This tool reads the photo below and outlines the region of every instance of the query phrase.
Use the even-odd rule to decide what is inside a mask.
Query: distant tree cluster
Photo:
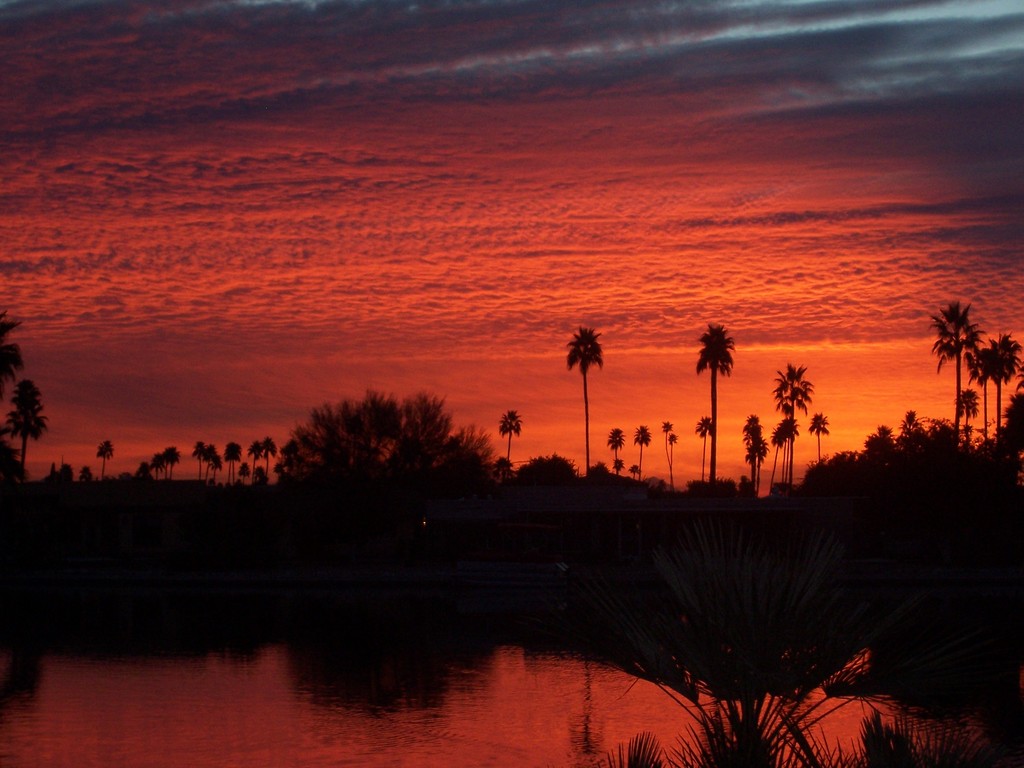
[[[493,455],[488,437],[474,428],[456,428],[442,398],[422,393],[401,400],[370,390],[362,400],[346,399],[335,405],[325,404],[313,409],[308,420],[294,429],[290,440],[282,447],[279,465],[281,482],[338,485],[386,484],[428,496],[461,496],[485,490],[492,481]]]
[[[23,379],[17,382],[11,401],[12,409],[7,415],[6,421],[0,428],[0,481],[7,482],[24,479],[28,440],[39,440],[48,427],[48,418],[42,414],[43,408],[40,390],[32,380]],[[6,311],[0,311],[0,398],[5,395],[5,382],[16,380],[17,371],[24,367],[20,345],[9,341],[9,334],[21,324],[17,321],[8,319]],[[8,435],[14,438],[20,438],[21,450],[17,453],[7,442]]]

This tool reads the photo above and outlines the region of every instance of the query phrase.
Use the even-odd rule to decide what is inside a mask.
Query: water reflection
[[[193,594],[125,591],[7,592],[0,601],[0,766],[209,766],[236,765],[590,766],[639,730],[652,730],[668,745],[686,728],[686,717],[662,692],[580,656],[511,619],[462,615],[449,600],[396,595],[361,597],[323,594]],[[971,702],[950,702],[942,716],[975,721],[998,741],[1019,745],[1024,730],[1020,696],[1021,636],[1002,630],[992,656],[1001,674]],[[852,739],[859,725],[859,711],[847,710],[831,726],[833,739]]]

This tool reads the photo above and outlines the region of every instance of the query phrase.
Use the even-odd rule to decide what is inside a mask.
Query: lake
[[[364,595],[321,592],[175,592],[110,588],[93,590],[23,590],[0,593],[0,764],[3,768],[122,766],[143,768],[237,766],[518,766],[594,766],[619,744],[642,730],[654,731],[669,746],[686,727],[688,717],[662,691],[582,656],[529,623],[499,610],[502,602],[484,593],[469,601],[387,592]],[[1003,674],[969,702],[960,702],[927,716],[951,719],[1022,751],[1021,660],[1019,634],[1000,635],[997,654]],[[861,715],[860,704],[841,709],[825,726],[832,740],[847,741],[857,736]]]

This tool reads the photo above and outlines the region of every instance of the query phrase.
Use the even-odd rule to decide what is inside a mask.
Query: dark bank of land
[[[651,494],[644,486],[501,486],[487,497],[450,500],[382,499],[304,487],[213,487],[194,480],[173,482],[26,484],[4,492],[0,514],[0,577],[7,586],[147,586],[188,590],[365,589],[443,591],[482,588],[531,589],[600,570],[606,577],[643,583],[653,578],[652,551],[675,542],[682,530],[698,521],[715,520],[738,526],[755,536],[783,541],[799,532],[822,528],[836,537],[847,551],[844,581],[850,586],[875,589],[932,588],[960,592],[986,592],[1021,595],[1024,581],[1019,490],[983,508],[918,510],[904,500],[890,506],[869,497],[698,498],[681,494]]]

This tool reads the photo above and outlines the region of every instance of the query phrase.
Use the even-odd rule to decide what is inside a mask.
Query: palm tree
[[[990,345],[993,369],[991,378],[996,383],[996,433],[998,437],[1002,422],[1001,393],[1003,384],[1009,383],[1016,374],[1021,365],[1022,346],[1008,334],[1004,333],[994,340],[990,340]]]
[[[202,441],[197,441],[194,445],[192,456],[197,459],[199,467],[198,479],[203,480],[203,465],[206,460],[209,447]]]
[[[254,440],[247,450],[247,455],[252,458],[252,465],[254,469],[257,465],[257,463],[263,456],[263,446],[262,442],[258,440]]]
[[[625,436],[624,431],[620,428],[613,428],[609,433],[607,443],[608,447],[613,451],[614,460],[612,465],[616,467],[616,474],[619,474],[623,464],[619,457],[619,451],[623,449],[625,445]]]
[[[80,482],[91,482],[93,479],[91,468],[87,465],[83,465],[79,471],[78,480]]]
[[[773,393],[776,403],[776,409],[794,422],[787,429],[789,442],[784,454],[784,467],[788,465],[788,475],[783,474],[783,481],[792,487],[794,479],[795,440],[799,433],[795,414],[799,410],[806,414],[808,410],[808,405],[812,402],[813,384],[804,378],[807,370],[806,366],[795,366],[789,362],[785,372],[778,370]]]
[[[711,433],[712,421],[710,416],[704,416],[696,423],[695,434],[703,439],[702,467],[701,482],[704,483],[705,473],[705,462],[707,451],[707,438]]]
[[[112,442],[109,440],[104,440],[98,445],[97,450],[96,457],[102,459],[101,470],[101,481],[105,476],[105,464],[107,460],[112,458],[114,453],[114,448]]]
[[[674,489],[674,484],[672,476],[672,457],[669,448],[669,435],[672,434],[673,424],[668,421],[662,421],[662,431],[664,435],[666,457],[670,473],[670,488]]]
[[[759,476],[760,466],[768,452],[768,445],[763,436],[763,429],[758,416],[751,414],[747,419],[743,428],[743,440],[746,450],[745,458],[751,467],[751,483],[754,489],[754,496],[759,495]]]
[[[522,420],[516,410],[510,410],[502,415],[499,425],[499,435],[508,437],[508,443],[506,460],[510,462],[510,455],[512,436],[520,436],[522,427]]]
[[[223,460],[228,463],[229,476],[228,481],[229,485],[234,483],[235,474],[234,469],[236,463],[241,461],[242,457],[242,446],[236,442],[230,442],[225,445]]]
[[[266,461],[265,473],[267,478],[269,479],[270,466],[269,465],[270,459],[277,456],[277,445],[271,437],[266,436],[261,443],[262,454]]]
[[[970,420],[978,415],[979,409],[979,405],[977,392],[972,389],[967,389],[962,392],[960,396],[960,405],[962,414],[964,418],[964,423],[963,430],[966,444],[970,445]]]
[[[641,425],[635,430],[634,437],[634,444],[640,446],[640,452],[638,466],[638,479],[642,479],[642,460],[644,447],[650,445],[652,437],[649,428],[645,425]]]
[[[20,436],[22,443],[20,462],[22,479],[25,477],[25,465],[27,449],[27,443],[29,439],[38,440],[47,429],[47,417],[42,415],[41,393],[38,388],[31,380],[24,379],[18,382],[11,402],[14,407],[8,414],[7,421],[10,426],[12,436]]]
[[[244,485],[245,481],[251,474],[250,465],[246,462],[242,462],[238,468],[238,475]]]
[[[168,479],[173,479],[173,469],[180,461],[181,455],[179,450],[174,446],[170,446],[165,448],[162,454],[165,465],[168,471]]]
[[[222,457],[216,451],[212,451],[210,455],[208,465],[213,471],[212,483],[216,486],[216,480],[217,472],[221,470],[223,466]]]
[[[828,436],[830,433],[828,428],[829,424],[828,417],[821,413],[816,413],[812,416],[808,431],[809,433],[817,436],[817,445],[818,461],[821,462],[821,454],[820,443],[822,435]]]
[[[997,352],[994,341],[990,339],[989,346],[981,346],[976,353],[967,355],[966,359],[969,375],[969,381],[979,383],[982,389],[983,397],[983,432],[986,443],[989,437],[988,430],[989,423],[988,412],[988,384],[994,378],[998,365]]]
[[[640,469],[639,465],[635,464],[630,466],[628,471],[630,475],[634,477],[634,479],[639,480],[640,474]]]
[[[159,479],[161,473],[165,471],[166,465],[164,454],[162,452],[154,454],[149,464],[150,469],[156,478]]]
[[[717,456],[718,410],[717,375],[730,376],[733,365],[732,352],[735,348],[734,342],[722,325],[709,323],[707,331],[698,338],[701,344],[696,369],[698,375],[707,369],[711,374],[711,427],[710,431],[711,443],[709,474],[709,482],[713,484],[717,481]]]
[[[17,371],[23,367],[23,362],[19,345],[7,341],[8,334],[21,324],[17,321],[7,320],[7,311],[0,311],[0,397],[4,396],[4,381],[9,380],[13,381]]]
[[[613,462],[613,468],[616,474],[619,475],[624,467],[624,461],[620,458],[616,457]]]
[[[201,459],[206,465],[205,479],[209,480],[210,471],[215,463],[220,467],[221,461],[221,456],[213,443],[204,445]]]
[[[674,491],[674,477],[673,473],[674,455],[674,447],[678,440],[676,433],[670,432],[667,438],[669,449],[669,459],[670,481],[670,489]]]
[[[770,489],[774,488],[774,479],[780,447],[783,451],[782,483],[787,484],[787,450],[797,431],[797,424],[793,417],[785,416],[773,430],[770,442],[775,448],[775,454],[772,473],[770,479]]]
[[[581,326],[568,344],[567,366],[570,371],[575,367],[579,367],[582,376],[585,412],[585,446],[586,468],[585,475],[589,475],[590,465],[589,440],[589,405],[587,381],[587,374],[592,364],[603,369],[603,350],[598,340],[601,334],[594,329]]]
[[[959,435],[959,421],[961,413],[960,396],[962,389],[962,362],[965,354],[977,354],[981,332],[977,324],[971,323],[969,317],[970,304],[963,308],[958,300],[940,310],[938,314],[931,316],[932,327],[937,337],[932,347],[932,351],[938,358],[937,371],[941,371],[943,364],[948,361],[955,361],[955,399],[954,408],[955,414],[954,431]]]

